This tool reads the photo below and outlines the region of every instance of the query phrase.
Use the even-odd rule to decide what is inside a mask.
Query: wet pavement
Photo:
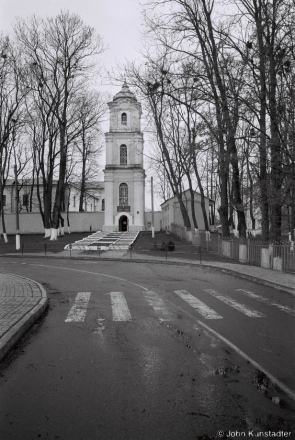
[[[26,254],[15,253],[10,247],[5,256],[22,258],[31,257],[37,257],[41,259],[61,259],[102,261],[107,260],[130,262],[131,264],[140,263],[148,263],[172,265],[187,265],[201,267],[210,267],[223,272],[283,291],[295,295],[295,275],[291,273],[285,273],[269,269],[232,262],[215,255],[211,255],[212,260],[210,262],[210,254],[203,252],[203,261],[197,258],[186,258],[186,254],[182,254],[181,259],[171,252],[166,257],[161,253],[138,252],[134,251],[118,250],[107,251],[102,253],[95,251],[72,251],[63,249],[64,245],[61,239],[61,243],[56,244],[56,248],[53,252],[47,251],[46,254],[42,252],[33,252],[34,248],[30,249],[30,253]],[[30,289],[22,286],[38,286],[33,281],[22,278],[22,281],[12,275],[2,275],[0,277],[0,286],[1,290],[0,299],[3,311],[0,315],[1,342],[0,359],[9,351],[9,347],[13,345],[19,336],[23,334],[19,327],[25,331],[40,314],[44,310],[47,299],[44,289],[41,294],[41,286],[35,288],[39,291],[38,295],[42,295],[42,300],[30,293]],[[9,333],[18,335],[11,339],[6,335]],[[28,321],[27,325],[18,324],[21,320]],[[77,237],[82,239],[81,234]],[[69,242],[69,235],[66,240]],[[190,249],[195,248],[190,245]],[[3,249],[3,243],[1,247]]]
[[[234,438],[246,432],[251,436],[249,420],[257,420],[254,425],[257,434],[258,426],[268,426],[274,433],[278,426],[286,433],[291,425],[287,415],[291,409],[284,410],[284,399],[273,384],[259,370],[249,369],[246,359],[233,360],[233,354],[224,358],[203,349],[201,354],[199,345],[194,348],[194,339],[176,326],[166,323],[161,323],[174,334],[185,349],[181,356],[179,350],[168,348],[164,339],[161,344],[160,330],[153,319],[147,318],[141,328],[144,332],[144,341],[135,341],[132,347],[126,346],[127,336],[118,329],[108,336],[107,357],[119,365],[112,369],[104,363],[103,368],[110,371],[106,381],[97,379],[96,384],[106,395],[112,390],[106,404],[110,410],[105,413],[107,418],[101,423],[100,432],[104,439],[158,439],[188,438],[207,440],[218,438]],[[51,251],[49,247],[40,251],[40,245],[36,244],[29,249],[28,245],[20,252],[15,252],[12,247],[1,257],[6,261],[7,272],[0,274],[0,361],[5,359],[11,350],[44,312],[49,305],[46,290],[36,281],[9,273],[10,261],[17,265],[25,267],[27,258],[37,258],[36,265],[66,262],[71,264],[92,263],[98,268],[105,262],[124,263],[132,270],[134,263],[144,267],[147,263],[155,267],[172,268],[203,268],[230,275],[284,292],[295,297],[295,275],[238,263],[207,253],[200,255],[190,246],[190,252],[168,253],[137,250],[117,250],[102,252],[64,250],[64,244],[58,243]],[[131,424],[125,426],[126,435],[119,432],[117,426],[110,428],[114,414],[113,407],[117,405],[127,407],[123,417],[128,421],[136,417],[140,422],[140,429],[135,430]],[[51,429],[58,434],[54,438],[97,440],[91,426],[85,427],[86,438],[52,425]],[[81,357],[75,352],[70,353],[71,363],[67,368],[75,375],[85,367]],[[228,424],[230,419],[232,436],[228,430],[224,437],[196,436],[198,432],[208,433]],[[79,407],[61,397],[60,414],[67,418],[64,408],[70,408],[78,418]],[[94,335],[102,336],[105,332],[104,319],[90,325]],[[60,345],[60,358],[63,359],[62,344],[66,345],[70,338],[59,341],[60,335],[55,333],[56,348]],[[130,403],[124,396],[129,393],[130,383],[134,383],[135,391]],[[116,354],[117,347],[113,343],[119,339],[124,341],[122,351]],[[135,358],[127,361],[126,352],[131,353],[140,353],[141,359]],[[38,356],[49,342],[43,334]],[[179,376],[180,355],[187,366]],[[31,426],[23,419],[24,432],[31,433]],[[130,371],[144,371],[144,376],[130,376]],[[92,390],[93,385],[83,376],[83,385]],[[163,417],[172,427],[163,431],[162,424]],[[93,396],[96,407],[106,411],[97,398]],[[32,368],[32,384],[38,370],[38,365]],[[35,365],[36,354],[32,353],[29,365]],[[56,360],[56,366],[63,371],[64,363]],[[174,390],[167,391],[170,382],[176,384]],[[159,402],[154,409],[149,403],[155,399]],[[82,394],[80,381],[76,386],[76,392]],[[32,393],[25,382],[23,386],[28,395]],[[121,390],[119,401],[115,391],[116,387]],[[174,422],[179,416],[182,421],[179,425]],[[96,374],[90,365],[89,375]],[[101,363],[92,353],[96,365]],[[197,411],[194,405],[194,398],[198,400]],[[139,404],[139,395],[146,396]],[[132,333],[128,332],[128,340],[133,338]],[[119,408],[116,413],[118,417],[122,417]],[[45,388],[40,381],[41,392]],[[247,390],[249,382],[254,386]],[[50,378],[52,367],[47,372]],[[194,372],[189,365],[195,365]],[[198,429],[191,429],[197,423]],[[25,404],[20,399],[20,406]],[[58,299],[63,303],[69,301]],[[218,344],[214,339],[213,346]],[[182,427],[187,424],[187,430]],[[39,432],[44,432],[41,426]]]
[[[231,276],[205,267],[174,264],[134,264],[128,261],[115,265],[108,261],[73,259],[30,259],[6,258],[1,264],[21,275],[29,274],[45,286],[50,298],[50,312],[27,344],[19,347],[19,354],[9,366],[0,371],[1,381],[0,406],[4,404],[6,411],[0,411],[0,440],[46,439],[85,440],[159,440],[211,440],[219,438],[251,437],[251,431],[257,433],[261,430],[290,432],[294,419],[290,400],[264,375],[204,327],[195,318],[195,313],[177,297],[172,297],[170,291],[177,289],[188,289],[224,317],[207,323],[218,332],[228,329],[225,337],[232,339],[242,337],[246,328],[246,345],[262,360],[259,347],[269,348],[261,333],[266,333],[266,324],[271,325],[280,339],[287,322],[291,322],[292,317],[287,315],[283,323],[275,321],[275,315],[279,319],[284,314],[269,307],[268,318],[250,318],[208,296],[203,290],[214,284],[221,294],[228,293],[229,287],[251,288],[249,281],[235,280]],[[124,293],[133,320],[116,321],[111,309],[115,308],[114,294]],[[262,287],[256,291],[252,285],[254,292],[273,295],[273,302],[277,297],[292,303],[292,296]],[[280,360],[282,373],[282,358],[278,358],[274,342],[270,341],[274,353],[263,352],[275,365]],[[83,292],[90,304],[84,304],[85,316],[77,292]],[[77,313],[71,313],[77,301],[80,305]],[[264,305],[257,305],[257,310],[264,311]],[[192,284],[183,284],[185,278]],[[216,437],[222,430],[225,435]],[[158,299],[155,292],[162,293]]]

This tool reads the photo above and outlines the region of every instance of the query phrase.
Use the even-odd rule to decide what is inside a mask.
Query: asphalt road
[[[94,262],[1,258],[0,270],[24,276],[36,280],[47,289],[51,305],[46,316],[7,362],[2,365],[0,383],[0,440],[60,439],[65,440],[105,440],[211,439],[221,430],[230,438],[240,437],[251,438],[251,432],[290,432],[295,425],[294,407],[295,383],[294,317],[295,300],[292,295],[230,276],[214,270],[173,265],[109,262]],[[294,433],[284,438],[295,438]],[[267,372],[265,377],[259,370]]]

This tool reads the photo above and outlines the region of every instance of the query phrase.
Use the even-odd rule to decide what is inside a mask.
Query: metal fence
[[[263,243],[256,241],[235,238],[225,239],[217,234],[207,233],[203,231],[198,232],[199,238],[199,244],[202,248],[207,250],[242,263],[246,263],[271,269],[289,272],[295,272],[295,247],[294,242],[279,244]]]

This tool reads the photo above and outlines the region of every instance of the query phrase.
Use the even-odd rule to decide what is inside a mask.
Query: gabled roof
[[[177,202],[177,199],[176,195],[173,196],[163,202],[160,206],[164,205],[164,204],[173,199],[176,199]],[[188,193],[189,197],[190,195],[190,190],[188,189],[185,190],[181,193],[184,194]],[[207,199],[211,202],[215,203],[215,201],[205,196],[205,199]],[[194,194],[200,195],[201,197],[201,194],[199,192],[195,191],[194,190]]]
[[[98,181],[87,181],[86,180],[85,185],[86,190],[103,190],[104,188],[104,182]],[[67,185],[78,190],[80,190],[81,186],[81,182],[68,182]]]
[[[94,191],[103,190],[104,188],[104,182],[102,181],[86,181],[85,185],[86,191]],[[19,178],[18,181],[18,185],[23,187],[24,186],[30,186],[33,184],[33,180],[29,179]],[[81,185],[81,181],[77,182],[67,182],[66,185],[67,186],[74,188],[80,191]],[[6,186],[10,186],[14,185],[15,179],[7,179],[6,184]],[[38,180],[40,186],[44,185],[43,184],[42,178]],[[57,185],[58,181],[54,179],[53,184],[53,186]],[[35,180],[34,183],[35,187],[37,184],[37,180]]]

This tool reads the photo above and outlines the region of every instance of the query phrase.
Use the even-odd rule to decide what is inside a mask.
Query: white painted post
[[[152,215],[152,238],[156,237],[155,236],[154,225],[154,206],[153,189],[153,177],[151,177],[151,199]]]
[[[19,205],[19,196],[17,178],[17,167],[15,164],[14,168],[15,174],[15,183],[16,201],[16,250],[19,250],[20,248],[20,243],[19,226],[19,210],[18,212]]]

